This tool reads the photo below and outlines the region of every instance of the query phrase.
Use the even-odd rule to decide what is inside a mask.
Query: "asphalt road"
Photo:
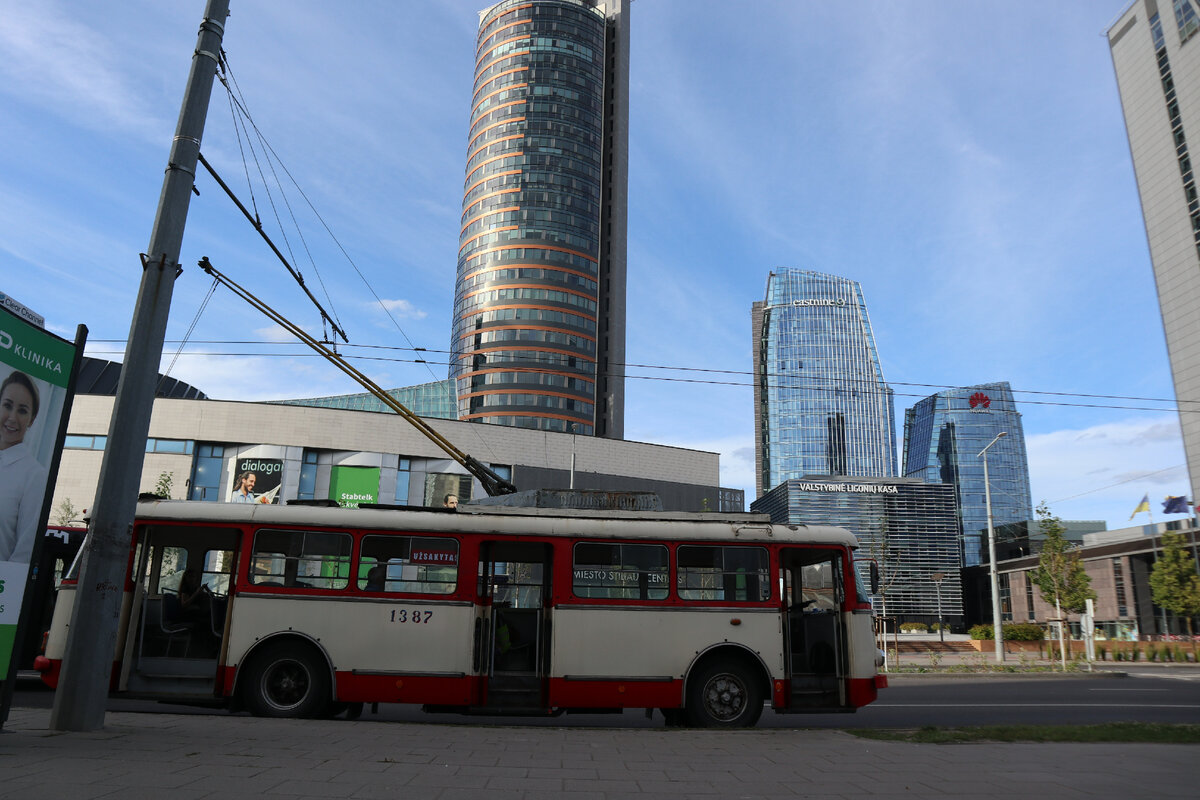
[[[1163,723],[1200,723],[1200,667],[1133,669],[1124,677],[954,675],[950,676],[893,676],[877,702],[852,714],[776,715],[767,710],[757,725],[761,728],[910,728],[930,725],[953,727],[998,724],[1089,724],[1124,721]],[[376,715],[368,709],[360,719],[367,722],[415,722],[490,726],[535,725],[606,728],[663,727],[664,721],[658,712],[648,719],[643,711],[628,711],[621,714],[572,715],[550,718],[521,718],[425,714],[414,706],[381,705]],[[224,710],[181,707],[150,701],[111,699],[108,708],[113,711],[225,714]],[[53,701],[53,692],[23,680],[14,694],[13,707],[49,707]]]

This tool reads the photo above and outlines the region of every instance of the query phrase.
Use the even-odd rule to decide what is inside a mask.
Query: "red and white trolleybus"
[[[428,711],[528,715],[658,708],[670,724],[728,727],[754,725],[766,703],[778,713],[850,711],[874,701],[887,679],[879,674],[871,607],[852,563],[857,540],[843,528],[770,524],[765,516],[568,510],[467,506],[455,510],[363,508],[359,509],[162,501],[139,503],[110,685],[116,695],[229,705],[262,715],[300,717],[360,713],[365,703],[419,703]],[[39,668],[50,687],[57,684],[75,590],[74,576],[67,576]]]

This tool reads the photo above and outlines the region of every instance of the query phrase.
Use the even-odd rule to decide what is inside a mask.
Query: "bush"
[[[1002,628],[1003,639],[1007,641],[1042,641],[1045,637],[1045,632],[1042,627],[1034,623],[1016,623],[1007,625]]]
[[[947,623],[934,623],[929,626],[929,630],[935,633],[941,631],[951,632],[951,626]]]
[[[914,622],[905,622],[900,625],[900,631],[903,633],[925,633],[928,631],[928,627],[924,623]]]
[[[1107,660],[1107,654],[1108,650],[1106,645],[1102,644],[1096,644],[1096,653],[1098,660],[1104,661]]]
[[[979,624],[971,627],[968,631],[969,637],[974,640],[989,640],[994,638],[994,633],[992,625],[988,624]]]

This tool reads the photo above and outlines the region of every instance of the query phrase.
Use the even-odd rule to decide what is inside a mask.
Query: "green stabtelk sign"
[[[329,498],[336,500],[342,507],[356,507],[362,503],[375,503],[378,497],[380,474],[380,469],[375,467],[335,466],[331,470]]]
[[[0,308],[0,681],[7,677],[35,544],[42,528],[47,495],[54,482],[50,470],[56,463],[58,438],[65,413],[76,350],[74,345],[47,332],[5,308]]]

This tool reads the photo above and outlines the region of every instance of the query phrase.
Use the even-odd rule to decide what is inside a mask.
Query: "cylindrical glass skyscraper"
[[[612,361],[624,361],[624,86],[614,92],[617,46],[628,39],[600,4],[586,0],[507,0],[481,12],[464,189],[449,374],[456,382],[459,419],[504,425],[619,437],[623,383],[614,394]]]
[[[859,283],[842,277],[799,269],[783,269],[770,272],[764,302],[754,304],[755,368],[756,489],[759,497],[787,479],[814,476],[894,477],[895,473],[895,432],[892,390],[884,381],[869,318]]]

